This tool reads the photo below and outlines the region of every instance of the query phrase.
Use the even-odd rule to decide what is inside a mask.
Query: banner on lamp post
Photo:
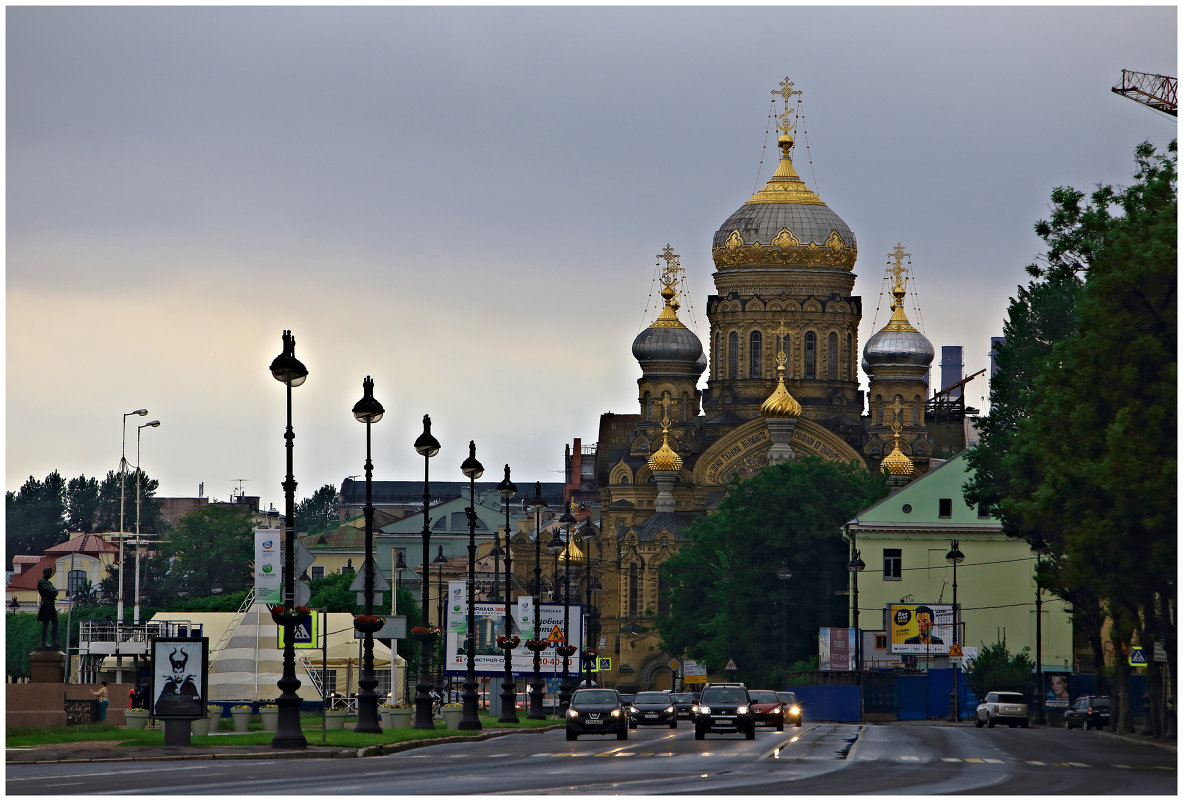
[[[271,605],[282,604],[282,562],[281,555],[282,529],[255,528],[254,573],[256,602]]]

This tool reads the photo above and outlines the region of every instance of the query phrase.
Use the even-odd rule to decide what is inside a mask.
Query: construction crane
[[[1168,76],[1123,70],[1120,84],[1112,87],[1111,91],[1166,114],[1177,117],[1177,78]]]
[[[965,378],[938,391],[926,402],[925,416],[926,420],[939,421],[961,420],[967,415],[975,415],[980,412],[975,408],[964,406],[964,392],[954,394],[956,389],[963,388],[971,380],[984,373],[986,369],[982,369]]]

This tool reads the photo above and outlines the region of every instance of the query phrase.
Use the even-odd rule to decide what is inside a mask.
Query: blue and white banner
[[[254,572],[256,603],[273,605],[282,603],[282,563],[280,542],[282,542],[282,529],[255,528]]]

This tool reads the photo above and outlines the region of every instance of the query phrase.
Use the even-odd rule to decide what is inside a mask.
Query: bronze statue
[[[56,641],[58,633],[58,619],[56,607],[56,598],[58,591],[49,579],[53,572],[51,566],[43,569],[43,577],[38,581],[37,588],[40,598],[40,604],[37,615],[37,620],[42,622],[42,639],[44,647],[56,647]],[[52,637],[48,636],[50,624],[52,624]]]

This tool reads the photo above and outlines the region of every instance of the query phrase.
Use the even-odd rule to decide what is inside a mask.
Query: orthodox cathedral
[[[637,414],[602,414],[594,456],[594,482],[586,467],[572,475],[574,499],[599,500],[602,558],[615,561],[616,570],[604,570],[600,633],[601,655],[616,657],[602,684],[669,688],[673,680],[669,654],[660,654],[651,618],[663,614],[664,562],[678,550],[690,523],[718,505],[732,477],[746,478],[770,465],[808,454],[831,460],[859,461],[872,470],[886,469],[897,485],[927,471],[935,448],[926,415],[933,345],[909,322],[904,310],[908,268],[902,244],[890,254],[888,272],[892,285],[891,319],[863,346],[859,363],[869,382],[865,397],[855,368],[863,300],[853,294],[857,245],[854,231],[801,179],[793,165],[796,90],[787,78],[773,94],[784,100],[777,122],[780,164],[770,179],[719,226],[712,239],[715,293],[706,300],[709,335],[705,344],[679,320],[680,257],[668,246],[659,254],[664,305],[656,319],[633,341],[632,352],[640,366]],[[948,443],[943,435],[941,451],[959,451],[965,443]],[[704,372],[706,390],[698,389]]]

